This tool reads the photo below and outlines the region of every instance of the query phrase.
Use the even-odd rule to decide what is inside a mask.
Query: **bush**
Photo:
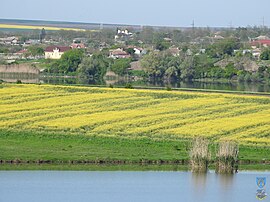
[[[21,80],[17,80],[16,83],[17,84],[22,84],[22,81]]]
[[[131,83],[127,83],[125,86],[125,88],[129,89],[133,89],[134,88]]]

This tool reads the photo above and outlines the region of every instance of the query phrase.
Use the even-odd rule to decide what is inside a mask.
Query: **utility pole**
[[[193,19],[191,26],[192,24],[192,28],[194,32],[195,26],[195,21]]]
[[[194,18],[191,25],[192,27],[192,34],[194,38],[195,28],[195,23]]]

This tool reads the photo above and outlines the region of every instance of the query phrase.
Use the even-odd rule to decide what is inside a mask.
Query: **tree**
[[[95,79],[102,80],[102,79],[107,71],[107,70],[111,63],[111,59],[109,59],[104,55],[100,53],[97,53],[90,57],[84,57],[80,65],[79,66],[77,71],[78,71],[80,77],[89,78],[91,77]]]
[[[130,48],[126,49],[126,52],[130,54],[132,56],[134,56],[135,50],[133,48]]]
[[[181,79],[190,81],[191,80],[194,78],[195,72],[194,66],[193,63],[193,58],[191,57],[186,57],[183,62],[182,62],[180,66],[181,72]]]
[[[160,62],[161,58],[161,54],[153,52],[151,52],[151,53],[143,57],[142,61],[141,59],[141,64],[142,66],[145,70],[147,74],[151,77],[155,78],[162,77],[163,75],[160,69],[161,69]]]
[[[58,68],[64,72],[65,73],[71,72],[75,72],[77,69],[82,60],[83,56],[84,55],[83,50],[79,49],[73,49],[66,52],[62,55],[60,60],[59,61]]]
[[[46,33],[45,29],[43,28],[40,33],[39,38],[41,44],[44,38],[45,40]]]
[[[37,56],[41,56],[44,55],[44,49],[40,46],[29,46],[27,50],[27,55],[35,57]]]
[[[268,49],[265,50],[261,53],[260,58],[262,60],[269,60],[270,58],[270,50]]]
[[[232,38],[227,38],[229,39],[224,39],[213,44],[208,47],[207,50],[206,49],[208,55],[215,58],[219,58],[225,55],[229,55],[232,56],[234,52],[234,50],[238,50],[241,46],[241,45],[238,39]]]
[[[170,43],[168,41],[160,40],[156,42],[155,47],[156,49],[162,51],[168,49],[170,47]]]
[[[236,75],[237,75],[238,70],[236,69],[232,63],[228,64],[225,68],[225,74],[224,75],[225,77],[230,79],[231,78]]]
[[[149,54],[143,57],[142,61],[141,59],[141,64],[148,76],[155,79],[160,79],[164,78],[169,79],[179,79],[181,74],[181,71],[180,66],[183,60],[183,56],[181,55],[176,57],[169,53],[164,51],[162,52],[152,52]]]
[[[119,75],[125,75],[123,74],[127,73],[127,69],[130,68],[131,59],[116,59],[111,67],[111,70],[115,73]]]

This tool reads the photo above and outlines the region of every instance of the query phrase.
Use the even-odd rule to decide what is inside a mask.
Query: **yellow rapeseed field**
[[[4,24],[0,24],[0,28],[9,29],[28,29],[30,30],[41,29],[43,28],[50,31],[56,31],[60,30],[73,31],[85,31],[85,29],[68,28],[60,27],[43,26],[39,26],[25,25],[20,25]]]
[[[0,89],[0,129],[42,131],[55,132],[78,133],[88,135],[113,136],[123,136],[129,138],[148,137],[162,139],[172,139],[191,138],[199,136],[207,137],[215,141],[224,140],[231,140],[246,144],[270,145],[270,97],[265,96],[245,95],[238,95],[215,93],[185,92],[177,92],[157,90],[144,90],[83,87],[40,85],[21,85],[1,84]]]

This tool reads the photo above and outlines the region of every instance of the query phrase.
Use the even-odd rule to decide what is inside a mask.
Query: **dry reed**
[[[219,149],[218,149],[216,157],[217,157],[216,162],[216,172],[219,173],[233,173],[236,171],[237,173],[237,165],[238,151],[238,146],[236,143],[230,142],[222,142],[220,143],[219,144]]]
[[[211,156],[209,150],[209,142],[207,139],[201,138],[196,138],[193,142],[192,148],[190,152],[190,160],[192,171],[193,172],[206,172],[208,168],[208,166]]]

